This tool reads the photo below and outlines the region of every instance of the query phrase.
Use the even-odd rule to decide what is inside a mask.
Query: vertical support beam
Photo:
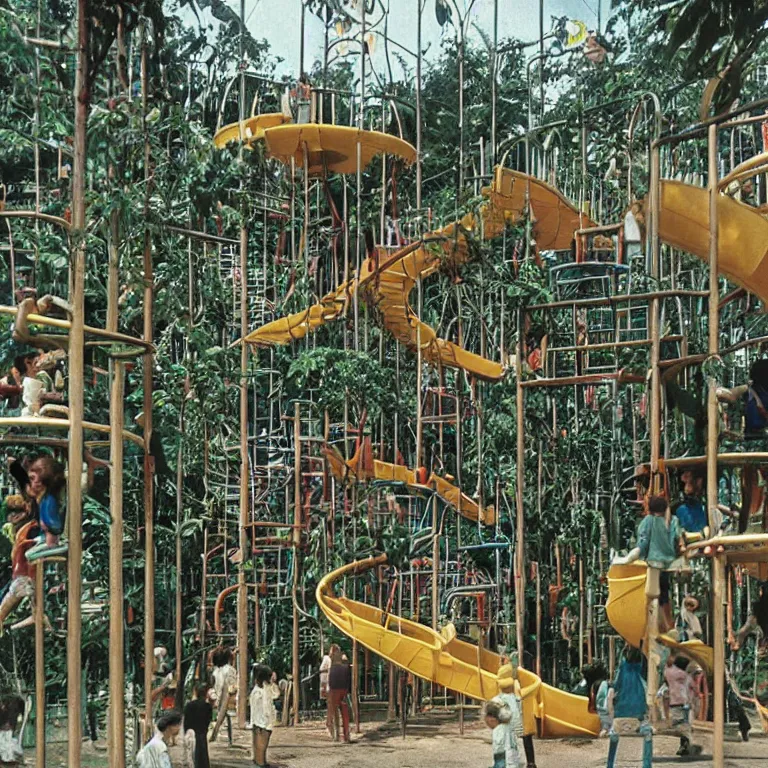
[[[144,600],[145,604],[144,629],[144,660],[145,738],[152,734],[151,718],[155,631],[155,605],[154,600],[155,582],[154,523],[154,458],[151,453],[151,446],[153,422],[153,370],[154,362],[152,353],[148,347],[143,359],[144,479],[143,499],[144,507],[145,546]],[[145,341],[153,342],[153,312],[154,282],[151,235],[148,227],[144,233],[143,261],[144,297],[143,337]],[[141,38],[141,85],[142,115],[146,116],[148,112],[148,48],[146,38],[146,30],[142,27]],[[146,120],[142,120],[145,130],[144,161],[144,175],[146,190],[145,214],[148,220],[151,151],[147,130]]]
[[[241,556],[238,567],[237,619],[238,675],[238,690],[242,692],[238,697],[237,714],[238,728],[245,728],[247,703],[245,693],[248,689],[248,617],[246,567],[250,557],[245,553],[249,552],[247,529],[249,521],[250,467],[248,450],[248,346],[245,342],[241,346],[239,396],[240,468],[239,529],[239,547]],[[248,245],[247,210],[241,211],[240,254],[241,293],[240,298],[240,325],[241,339],[248,334]],[[245,116],[246,86],[245,81],[245,0],[240,0],[240,52],[241,66],[240,73],[239,118],[241,130]],[[245,171],[242,160],[244,142],[240,142],[241,173]],[[302,1],[302,22],[304,17],[304,5]]]
[[[492,77],[491,88],[491,160],[490,165],[492,173],[496,163],[497,153],[497,117],[498,65],[498,8],[499,0],[494,0],[493,17],[493,42],[491,66],[491,73]]]
[[[82,585],[82,501],[81,470],[83,458],[84,376],[84,297],[86,250],[86,204],[85,200],[87,123],[90,97],[89,78],[90,57],[88,48],[90,19],[87,0],[79,0],[77,7],[77,57],[74,94],[74,134],[72,188],[72,222],[71,293],[69,299],[73,309],[69,346],[69,418],[70,422],[68,451],[67,508],[69,538],[67,598],[67,671],[68,765],[77,766],[81,765],[82,723],[82,624],[81,607]]]
[[[356,734],[361,733],[360,720],[359,695],[360,677],[360,658],[359,647],[357,639],[353,637],[352,652],[352,684],[351,701]]]
[[[35,768],[45,768],[46,762],[46,706],[45,683],[46,674],[45,657],[45,640],[44,613],[45,607],[44,584],[44,563],[40,562],[35,570],[35,713],[35,742],[36,746],[35,755]]]
[[[109,561],[110,570],[109,639],[109,722],[108,746],[109,764],[115,768],[125,768],[125,693],[124,648],[123,530],[123,425],[124,376],[125,364],[116,360],[113,366],[110,399],[110,515],[111,519]]]
[[[535,562],[536,570],[536,672],[537,676],[541,677],[541,638],[542,616],[542,602],[541,587],[540,564]]]
[[[300,405],[297,401],[294,405],[294,516],[293,541],[293,576],[292,593],[293,615],[292,664],[293,688],[293,723],[296,727],[299,723],[300,666],[299,661],[300,648],[299,639],[299,615],[297,607],[299,579],[299,563],[301,536],[301,413]]]
[[[110,595],[109,614],[109,700],[108,763],[116,768],[125,768],[125,694],[124,639],[123,537],[124,531],[123,508],[123,468],[124,386],[125,363],[116,359],[111,365],[110,414],[110,472],[109,476],[110,496],[109,588]],[[120,234],[119,211],[115,208],[110,215],[110,237],[108,247],[107,330],[114,332],[118,331],[118,302],[120,290],[119,271],[119,246]]]
[[[439,579],[440,557],[440,549],[438,523],[438,513],[437,494],[434,494],[432,500],[432,529],[433,535],[432,558],[432,588],[431,592],[432,612],[432,629],[438,632],[439,616]]]
[[[650,430],[651,492],[655,491],[658,486],[658,477],[661,441],[661,388],[659,363],[660,359],[659,298],[653,298],[650,303],[651,365],[650,399]],[[651,272],[654,292],[658,290],[658,282],[660,274],[660,244],[659,237],[660,193],[660,148],[652,144],[649,192],[651,213],[650,220]],[[656,713],[655,702],[659,676],[658,667],[659,657],[657,652],[656,639],[658,632],[658,599],[650,600],[647,606],[646,644],[648,663],[647,696],[652,722]]]
[[[416,0],[417,12],[417,44],[415,96],[416,138],[416,207],[419,218],[422,204],[422,126],[421,103],[422,68],[422,20],[423,0]]]
[[[524,418],[525,396],[522,384],[523,334],[522,313],[518,310],[517,324],[518,335],[515,359],[516,388],[516,541],[514,571],[515,569],[515,601],[516,635],[519,664],[524,665],[525,579],[525,535],[524,512],[524,465],[525,457]]]
[[[716,555],[712,563],[714,659],[713,740],[713,768],[722,768],[724,764],[725,684],[725,637],[724,614],[725,590],[725,565],[722,557]],[[717,208],[719,168],[718,163],[718,126],[714,124],[708,128],[709,247],[709,328],[708,351],[711,362],[718,355],[719,349],[718,217]],[[717,462],[719,427],[717,396],[718,381],[715,370],[710,365],[708,385],[707,468],[707,500],[709,524],[712,534],[718,529],[720,515],[718,509]]]

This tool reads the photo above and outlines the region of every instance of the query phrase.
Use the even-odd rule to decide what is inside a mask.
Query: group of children
[[[237,694],[237,677],[231,649],[219,646],[212,654],[213,670],[211,683],[200,682],[194,686],[194,697],[184,708],[183,715],[177,709],[163,709],[156,721],[156,734],[138,753],[136,759],[136,768],[167,768],[170,764],[167,750],[175,743],[177,735],[183,730],[184,762],[185,768],[210,768],[208,749],[209,737],[208,733],[213,719],[214,706],[218,709],[216,721],[210,735],[210,742],[214,742]],[[275,673],[266,665],[256,664],[253,671],[254,684],[249,697],[253,755],[254,764],[266,768],[267,764],[267,752],[272,730],[277,719],[275,702],[282,694]]]
[[[653,731],[648,710],[646,691],[646,675],[641,651],[628,646],[613,681],[609,680],[606,671],[597,665],[590,691],[590,709],[599,715],[601,729],[600,736],[610,738],[607,768],[615,768],[621,735],[638,734],[643,738],[642,768],[652,768]],[[701,671],[682,656],[670,658],[664,674],[668,697],[667,726],[681,738],[677,756],[700,755],[701,747],[692,743],[692,720],[699,701],[699,690],[696,677]],[[523,768],[523,756],[520,747],[524,732],[524,722],[521,699],[517,695],[505,691],[486,703],[484,713],[485,724],[492,729],[493,768]]]

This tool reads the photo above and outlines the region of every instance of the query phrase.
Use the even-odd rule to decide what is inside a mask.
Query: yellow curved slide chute
[[[214,143],[219,149],[231,142],[243,140],[247,146],[256,141],[263,141],[269,156],[287,165],[294,163],[296,168],[303,168],[306,154],[310,175],[322,175],[328,171],[346,174],[356,173],[358,165],[362,171],[377,155],[387,154],[399,157],[409,164],[416,160],[416,150],[411,144],[395,136],[377,131],[365,131],[354,127],[315,123],[293,123],[291,119],[281,113],[266,113],[224,127],[215,134]]]
[[[611,565],[608,574],[608,600],[606,604],[606,613],[610,623],[629,645],[639,649],[645,642],[647,611],[645,590],[647,567],[642,561],[625,565]],[[674,653],[684,655],[697,663],[710,675],[714,667],[714,650],[697,639],[680,643],[672,635],[660,635],[657,639]]]
[[[334,585],[345,577],[386,563],[386,555],[357,561],[330,572],[318,584],[316,598],[319,606],[330,622],[344,633],[383,658],[423,679],[478,700],[487,700],[501,692],[500,681],[510,674],[509,667],[498,654],[457,639],[454,625],[448,624],[438,633],[421,624],[389,614],[375,607],[334,594]],[[557,738],[579,736],[595,737],[601,729],[598,717],[588,711],[588,700],[556,689],[545,684],[533,673],[520,668],[519,678],[523,691],[523,713],[532,711],[539,723],[539,735],[543,738]]]
[[[757,209],[725,195],[719,195],[717,199],[718,231],[718,271],[768,304],[768,221]],[[707,261],[709,253],[709,193],[707,189],[672,180],[661,183],[661,204],[659,222],[659,237],[665,242]]]
[[[541,181],[517,172],[499,167],[495,170],[493,184],[482,191],[488,201],[482,206],[480,221],[471,214],[425,236],[423,240],[404,247],[390,256],[380,253],[366,260],[359,275],[327,295],[318,303],[301,312],[274,321],[250,333],[243,341],[258,345],[287,344],[341,315],[356,290],[380,313],[382,325],[396,338],[412,350],[421,349],[424,359],[436,366],[459,368],[480,379],[494,381],[501,379],[507,371],[503,365],[468,351],[454,343],[438,337],[434,329],[420,320],[409,303],[409,297],[418,279],[423,279],[443,268],[457,269],[471,258],[470,237],[482,235],[486,239],[500,235],[506,225],[519,222],[525,214],[529,200],[533,223],[533,233],[539,249],[564,249],[570,247],[574,231],[581,226],[593,226],[593,222],[579,212],[557,190]]]

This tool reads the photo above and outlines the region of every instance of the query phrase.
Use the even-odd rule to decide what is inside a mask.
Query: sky
[[[247,27],[256,39],[267,38],[273,53],[284,59],[277,73],[297,76],[299,66],[301,0],[246,0]],[[528,41],[537,40],[539,33],[539,0],[498,0],[499,38],[512,37]],[[544,0],[545,31],[549,30],[551,16],[582,20],[590,29],[597,27],[597,6],[602,3],[602,22],[604,26],[610,10],[610,0]],[[385,5],[389,4],[390,14],[388,36],[413,52],[416,48],[416,11],[418,0],[382,0]],[[441,35],[454,35],[453,29],[448,25],[442,30],[436,19],[434,7],[436,0],[427,0],[422,19],[422,40],[426,50],[425,59],[427,63],[439,53]],[[305,36],[305,69],[310,69],[312,61],[323,59],[323,24],[317,17],[307,13]],[[491,36],[493,28],[493,0],[475,0],[472,15],[473,22]],[[384,69],[383,45],[375,45],[373,62],[378,71]],[[239,12],[240,0],[226,0],[230,6]],[[477,32],[470,30],[469,37],[477,37]],[[469,0],[457,0],[460,7]],[[210,18],[206,11],[201,18]]]

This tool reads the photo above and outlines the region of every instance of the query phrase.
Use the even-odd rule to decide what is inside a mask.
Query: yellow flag
[[[577,20],[568,20],[565,25],[567,34],[566,45],[568,48],[580,45],[587,39],[587,27],[584,22]]]

